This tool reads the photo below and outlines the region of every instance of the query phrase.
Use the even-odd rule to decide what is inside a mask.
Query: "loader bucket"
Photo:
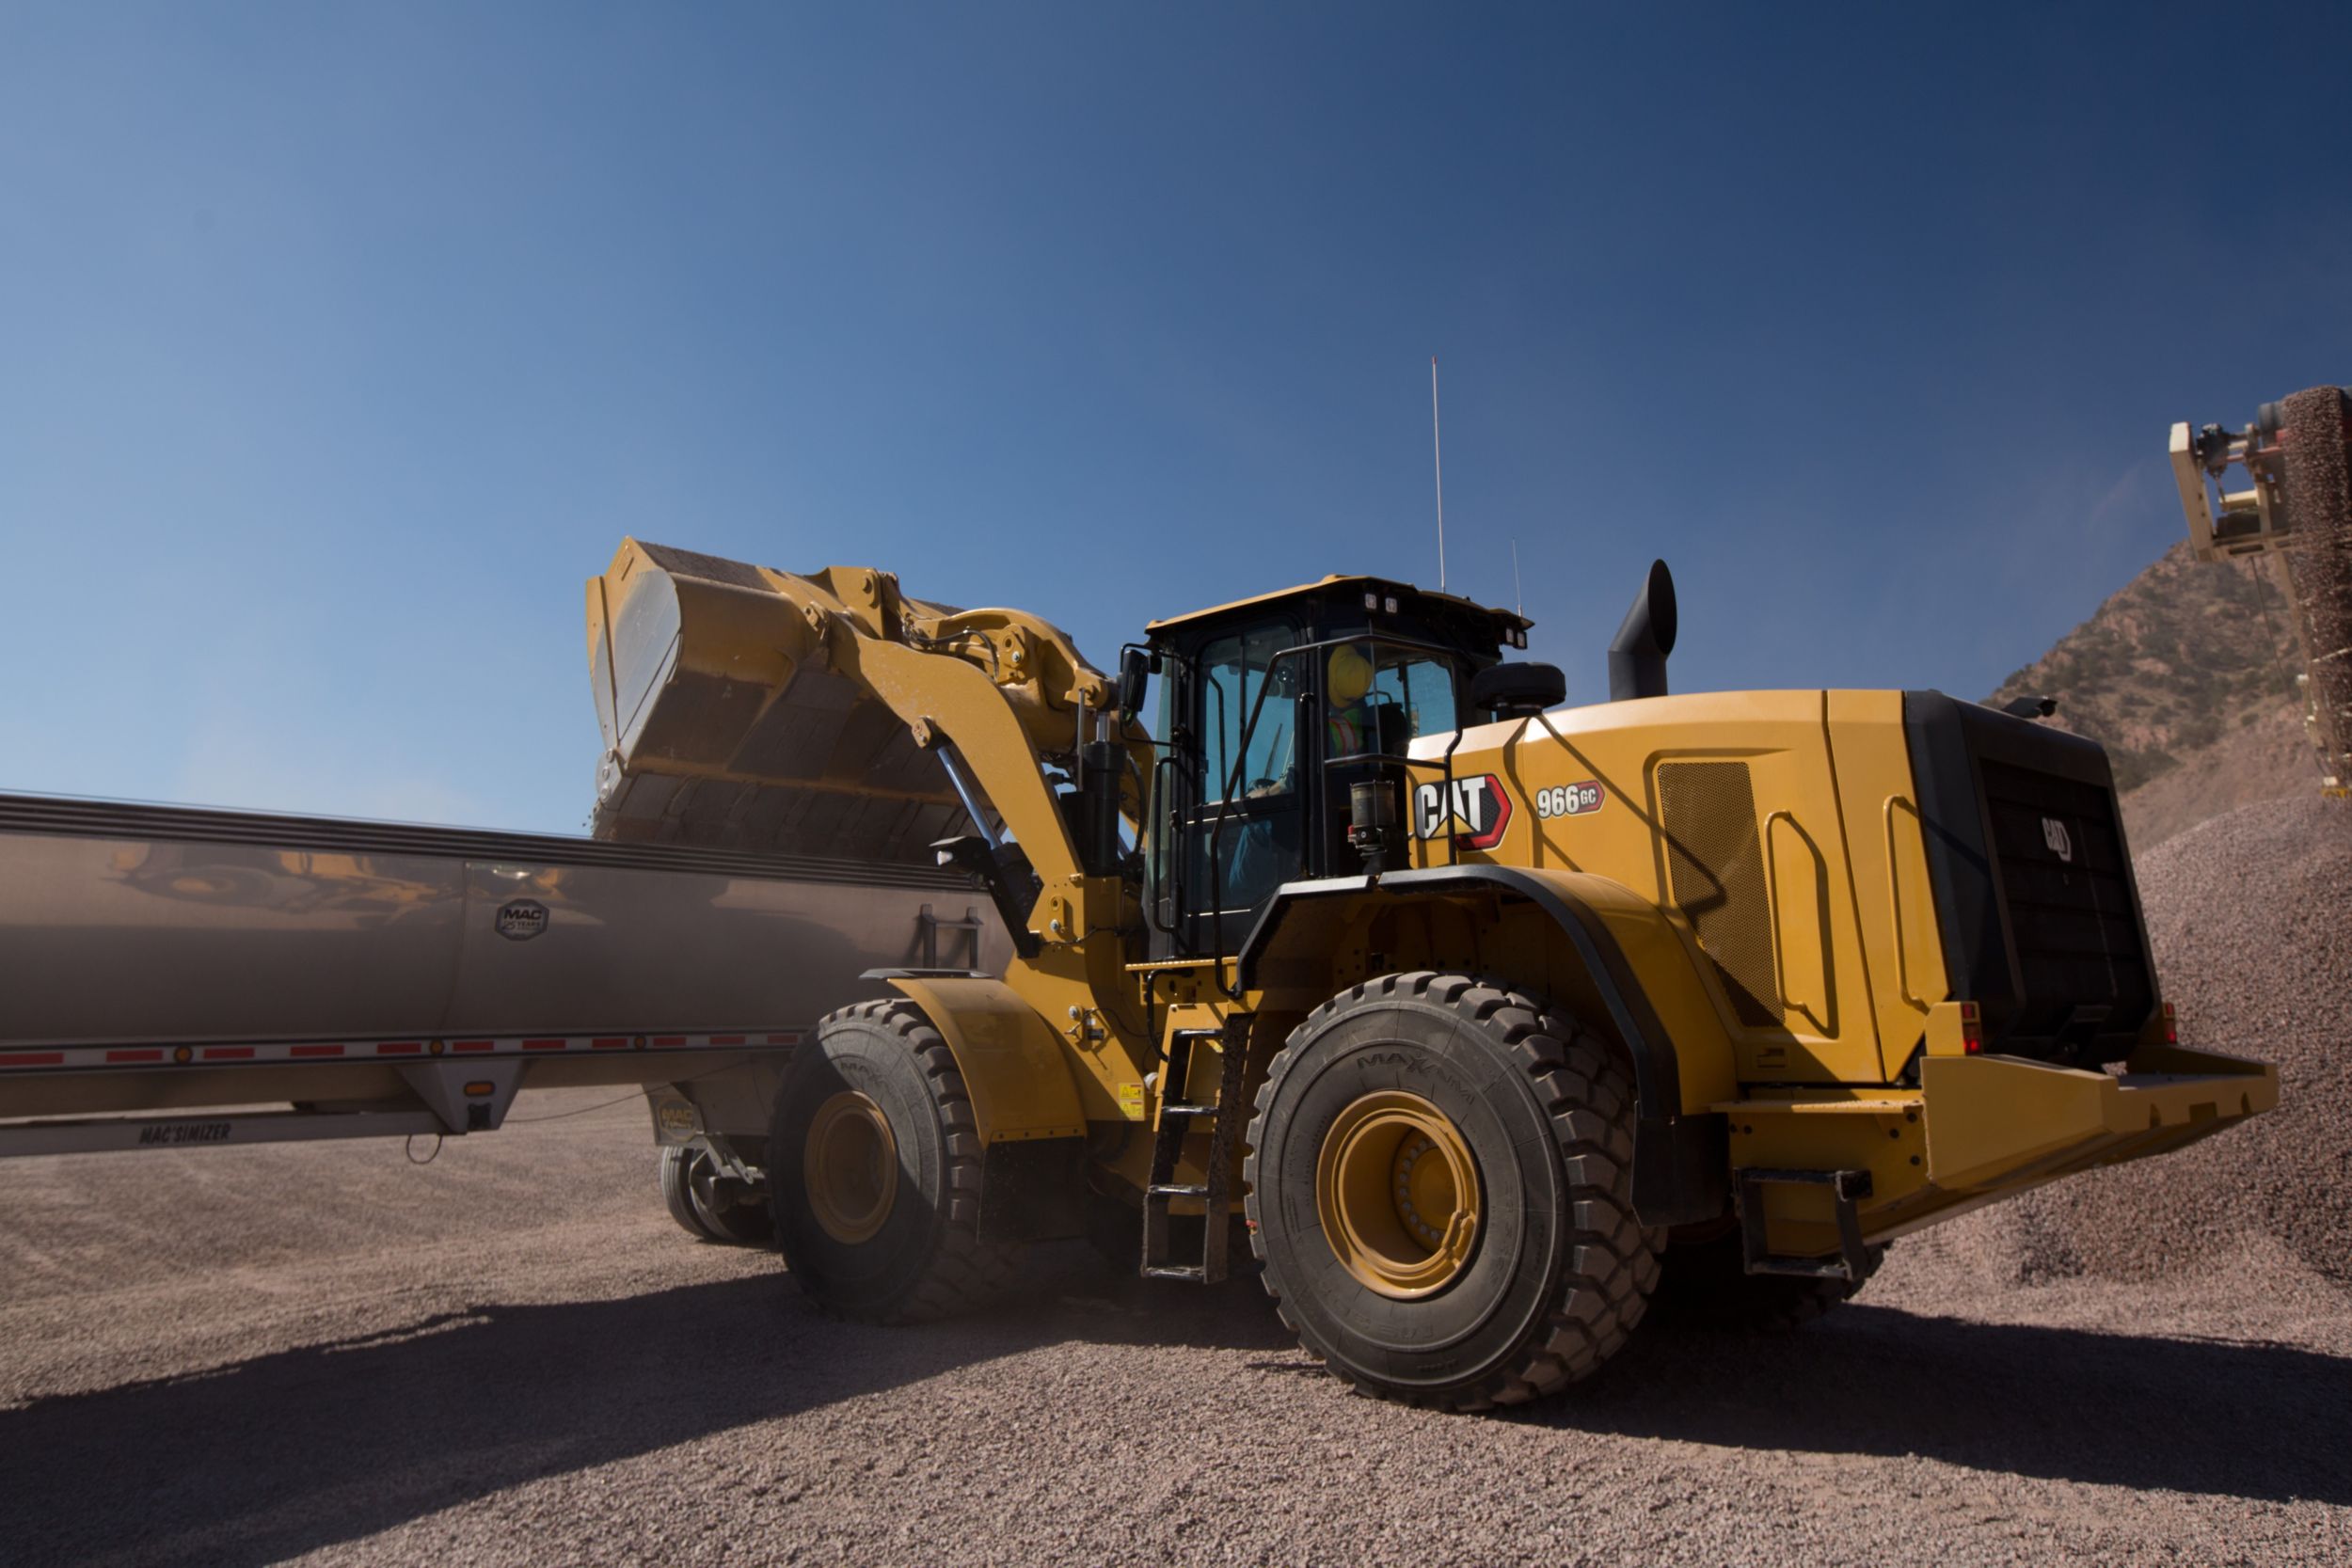
[[[810,610],[841,611],[828,581],[627,539],[607,572],[586,583],[587,649],[603,745],[592,830],[598,839],[675,843],[746,851],[931,864],[933,842],[973,831],[940,763],[914,744],[905,722],[850,681],[828,671]]]

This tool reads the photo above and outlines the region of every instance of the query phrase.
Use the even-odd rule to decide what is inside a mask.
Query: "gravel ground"
[[[2352,1296],[2345,1278],[2352,998],[2346,996],[2347,816],[2312,802],[2250,808],[2161,847],[2141,867],[2162,963],[2195,1038],[2275,1053],[2296,1099],[2272,1118],[2160,1163],[2082,1179],[1904,1243],[1856,1304],[1792,1336],[1645,1332],[1622,1360],[1570,1396],[1507,1418],[1435,1416],[1353,1397],[1295,1350],[1252,1281],[1210,1291],[1113,1280],[1083,1252],[1055,1252],[1019,1306],[931,1328],[872,1330],[820,1319],[765,1256],[692,1243],[660,1211],[642,1107],[589,1092],[522,1103],[530,1121],[410,1165],[398,1147],[355,1144],[9,1162],[0,1232],[0,1558],[8,1561],[559,1563],[591,1560],[985,1563],[2032,1562],[2056,1557],[2189,1562],[2352,1562]]]

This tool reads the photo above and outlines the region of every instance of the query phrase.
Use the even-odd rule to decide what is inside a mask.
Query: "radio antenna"
[[[1443,519],[1441,446],[1438,430],[1438,361],[1434,355],[1431,361],[1432,382],[1433,455],[1436,470],[1438,538],[1439,561],[1439,592],[1446,590],[1446,573]]]
[[[1511,552],[1514,580],[1515,612],[1523,620],[1523,596],[1520,587],[1519,570],[1515,537],[1511,542]]]

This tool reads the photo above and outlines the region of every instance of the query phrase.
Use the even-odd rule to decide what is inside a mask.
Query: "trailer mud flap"
[[[646,1095],[657,1148],[682,1148],[691,1146],[705,1132],[700,1114],[694,1104],[669,1084],[646,1087]]]

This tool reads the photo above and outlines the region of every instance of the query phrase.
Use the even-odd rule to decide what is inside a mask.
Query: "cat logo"
[[[2071,863],[2073,859],[2071,837],[2064,822],[2058,818],[2045,816],[2041,819],[2045,846],[2062,861]]]
[[[1425,841],[1442,836],[1451,821],[1459,847],[1481,850],[1489,849],[1501,842],[1513,815],[1513,805],[1500,780],[1491,774],[1453,781],[1450,809],[1447,803],[1445,786],[1438,782],[1420,784],[1415,791],[1414,828],[1417,836]]]

